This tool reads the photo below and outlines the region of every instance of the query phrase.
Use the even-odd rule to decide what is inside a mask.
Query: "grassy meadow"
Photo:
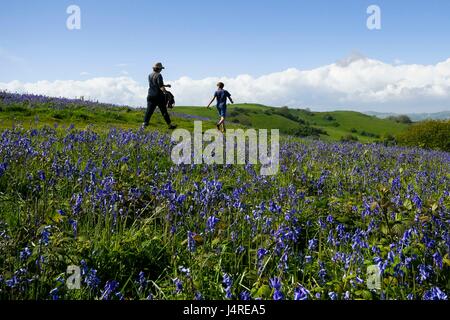
[[[175,165],[169,157],[173,143],[159,114],[155,114],[149,129],[140,129],[144,110],[102,105],[78,101],[16,96],[9,102],[5,97],[0,103],[0,298],[15,300],[72,299],[133,300],[146,299],[181,299],[406,300],[446,300],[450,291],[450,235],[448,225],[450,217],[450,153],[374,143],[337,142],[348,132],[367,142],[379,139],[366,134],[381,135],[399,133],[404,126],[388,120],[380,120],[357,113],[340,111],[323,113],[295,110],[282,110],[256,105],[236,105],[229,108],[230,118],[237,118],[233,126],[292,129],[299,125],[318,128],[326,132],[311,140],[284,135],[280,147],[280,166],[278,174],[271,176],[259,175],[259,165]],[[204,127],[214,127],[215,111],[191,107],[176,107],[175,123],[191,129],[196,118],[205,120]],[[71,281],[66,269],[71,265],[80,267],[80,289],[70,289],[66,283]],[[379,287],[370,288],[368,269],[372,266],[376,266],[380,279]]]

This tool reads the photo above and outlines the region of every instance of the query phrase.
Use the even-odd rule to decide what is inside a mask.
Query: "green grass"
[[[375,117],[352,111],[314,112],[307,112],[297,109],[288,109],[292,115],[301,119],[312,126],[326,131],[328,135],[320,135],[323,140],[335,141],[346,135],[351,134],[357,137],[360,142],[372,142],[378,139],[375,137],[365,136],[361,134],[364,130],[367,133],[380,136],[380,138],[387,135],[396,135],[406,129],[408,125],[385,119],[380,119]],[[261,105],[253,104],[236,104],[234,105],[229,105],[227,111],[229,116],[228,120],[233,121],[237,119],[244,118],[248,119],[251,124],[246,125],[256,128],[263,128],[270,129],[277,128],[283,131],[297,128],[300,122],[294,121],[279,114],[268,114],[280,109]],[[177,107],[177,112],[216,119],[218,116],[214,107],[209,110],[204,107]],[[334,120],[326,120],[326,116],[331,116]],[[233,116],[235,110],[239,115]]]
[[[78,106],[74,108],[69,108],[58,110],[48,107],[29,108],[24,106],[12,105],[14,106],[2,106],[2,110],[0,113],[0,129],[10,128],[14,125],[19,124],[25,128],[32,128],[57,125],[60,126],[67,126],[73,123],[78,129],[83,129],[93,125],[97,131],[108,131],[112,126],[123,129],[133,129],[137,128],[142,124],[145,110],[122,107],[112,108]],[[155,112],[152,117],[149,128],[162,131],[168,128],[162,116],[159,112]],[[172,115],[171,118],[179,127],[193,130],[193,119],[186,119],[180,116],[176,116]],[[203,130],[215,128],[215,123],[206,121],[203,124]],[[177,109],[176,114],[180,113]],[[168,113],[172,114],[172,111]]]
[[[280,129],[281,133],[287,134],[301,125],[300,121],[305,125],[321,129],[327,133],[320,135],[321,140],[336,141],[342,137],[350,134],[358,138],[362,142],[372,142],[380,139],[388,135],[396,135],[406,129],[408,125],[351,111],[311,112],[299,109],[287,109],[288,116],[281,114],[280,109],[256,104],[237,104],[228,106],[228,128],[249,127],[259,129]],[[77,105],[63,109],[55,109],[48,105],[30,108],[25,105],[18,104],[7,106],[0,104],[1,109],[0,116],[0,128],[9,128],[13,125],[19,123],[26,128],[33,126],[56,125],[66,125],[73,124],[82,129],[93,124],[99,130],[106,130],[113,126],[124,129],[132,129],[141,125],[145,110],[126,107],[109,108],[105,107],[92,107]],[[218,117],[217,111],[214,106],[209,109],[205,107],[181,106],[170,111],[173,122],[182,128],[192,130],[195,118],[187,118],[186,115],[203,118],[203,130],[214,128]],[[167,126],[159,112],[155,112],[151,120],[150,129],[165,130]]]

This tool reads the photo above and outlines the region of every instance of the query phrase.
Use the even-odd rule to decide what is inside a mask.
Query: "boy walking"
[[[228,98],[232,104],[234,103],[229,92],[228,91],[223,89],[224,87],[224,83],[220,82],[216,84],[218,88],[217,90],[214,94],[214,96],[208,105],[207,107],[208,109],[215,99],[217,99],[217,103],[216,105],[220,118],[219,122],[216,125],[218,130],[222,131],[220,132],[225,132],[225,122],[227,103],[227,98]]]

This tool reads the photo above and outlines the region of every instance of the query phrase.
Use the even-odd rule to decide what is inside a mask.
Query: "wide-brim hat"
[[[165,68],[162,64],[161,62],[157,62],[156,64],[155,62],[154,68],[161,69],[165,69]]]

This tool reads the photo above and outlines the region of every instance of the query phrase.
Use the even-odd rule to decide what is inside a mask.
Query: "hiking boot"
[[[171,124],[171,126],[170,124],[168,128],[170,129],[168,130],[172,130],[178,127],[177,126],[176,124],[174,125]]]
[[[217,130],[221,131],[220,126],[220,124],[216,124]]]
[[[147,123],[143,123],[141,126],[142,129],[144,129],[150,125]]]

